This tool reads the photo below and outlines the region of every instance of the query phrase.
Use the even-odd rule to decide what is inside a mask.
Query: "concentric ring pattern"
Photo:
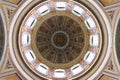
[[[95,63],[100,54],[101,47],[102,43],[101,38],[101,30],[99,26],[98,22],[95,18],[95,17],[86,7],[81,4],[77,4],[76,2],[72,1],[46,1],[46,2],[39,4],[32,9],[32,10],[28,12],[21,25],[20,26],[19,37],[18,44],[19,42],[20,56],[21,54],[23,60],[27,65],[34,73],[43,77],[47,79],[67,79],[79,77],[86,73]]]
[[[56,64],[56,63],[58,64],[67,63],[69,62],[78,56],[79,56],[84,46],[85,41],[84,38],[84,34],[78,23],[77,23],[73,20],[71,18],[64,16],[60,16],[61,15],[57,16],[54,16],[47,20],[43,23],[42,24],[37,32],[36,43],[37,47],[39,50],[39,51],[43,57],[47,59],[49,61]]]

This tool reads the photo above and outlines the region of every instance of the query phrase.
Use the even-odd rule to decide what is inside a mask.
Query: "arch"
[[[109,21],[108,18],[107,18],[105,13],[98,4],[94,1],[91,0],[87,2],[86,0],[86,4],[88,3],[89,6],[92,7],[93,10],[95,7],[94,13],[97,12],[99,13],[96,16],[99,14],[100,14],[101,17],[99,21],[100,21],[100,24],[103,34],[102,34],[104,38],[103,49],[102,49],[100,57],[98,61],[100,62],[96,62],[97,65],[90,71],[89,71],[88,75],[83,76],[83,79],[85,76],[85,79],[90,78],[87,80],[92,80],[97,76],[98,76],[105,66],[105,64],[106,64],[108,60],[110,55],[110,51],[112,42],[111,28],[110,28],[111,26]],[[32,5],[32,0],[28,1],[26,1],[18,10],[15,15],[15,16],[12,21],[11,26],[9,37],[9,42],[11,55],[13,62],[14,60],[14,65],[17,65],[15,66],[22,75],[27,79],[32,80],[32,78],[36,77],[36,74],[35,77],[33,73],[33,75],[29,74],[27,74],[31,71],[28,70],[28,72],[25,69],[29,67],[25,67],[23,70],[24,65],[25,66],[23,61],[22,63],[22,60],[19,56],[19,55],[20,54],[16,55],[14,55],[20,52],[17,50],[16,51],[16,47],[19,46],[14,44],[16,41],[16,34],[15,35],[13,31],[14,29],[16,33],[17,28],[17,25],[20,25],[20,19],[21,19],[23,18],[18,19],[18,17],[19,17],[23,14],[21,13],[25,14],[26,12],[23,11],[22,13],[23,8],[25,8],[28,4],[29,6],[31,2]],[[18,58],[17,60],[16,57],[16,56],[20,59],[19,60],[21,60],[21,62],[18,62]],[[41,77],[38,74],[37,79],[38,77],[38,76]],[[29,8],[29,7],[30,6],[26,7]],[[93,76],[92,74],[93,72]],[[77,78],[76,76],[75,78]],[[98,20],[98,17],[97,18]],[[13,38],[15,39],[12,39]]]
[[[92,76],[87,79],[89,80],[94,80],[96,76],[98,76],[105,66],[110,56],[110,52],[112,41],[111,27],[110,29],[111,25],[110,22],[107,17],[104,11],[101,7],[102,6],[98,6],[100,5],[96,2],[92,0],[89,0],[90,3],[101,13],[102,17],[103,18],[106,25],[106,27],[108,31],[108,37],[107,35],[108,39],[108,45],[106,50],[106,54],[104,59],[102,63],[101,64],[101,65],[93,75],[92,73]]]
[[[17,13],[13,16],[15,16],[12,20],[10,27],[11,25],[11,27],[9,35],[9,45],[12,46],[13,45],[12,40],[12,35],[13,37],[12,31],[14,27],[15,23],[17,19],[17,16],[19,16],[22,10],[31,2],[33,1],[31,0],[26,1],[21,7],[20,7],[18,11],[15,12]],[[34,80],[27,74],[26,73],[23,69],[19,64],[16,59],[14,55],[14,49],[13,51],[12,47],[10,47],[10,51],[11,53],[10,54],[12,55],[10,55],[12,59],[12,61],[14,61],[15,66],[16,64],[17,69],[19,69],[19,70],[22,75],[24,75],[25,78],[29,80]]]
[[[118,54],[118,51],[117,46],[120,45],[120,44],[119,44],[116,42],[117,40],[118,31],[120,30],[120,11],[118,10],[115,15],[113,19],[114,22],[113,23],[114,27],[115,25],[114,32],[114,36],[113,40],[114,48],[114,53],[116,62],[119,69],[120,72],[120,58],[119,60],[120,54]],[[118,29],[118,27],[119,27],[119,28]],[[119,56],[119,57],[118,58],[118,56]]]
[[[0,48],[2,51],[1,53],[0,51],[1,56],[0,54],[0,65],[1,63],[2,64],[4,60],[3,61],[4,57],[5,53],[6,53],[7,39],[7,34],[6,23],[4,19],[5,19],[3,14],[1,10],[0,11],[0,27],[2,30],[1,31],[2,33],[1,37],[3,38],[1,42],[3,43],[1,45],[0,43],[1,48]],[[3,65],[0,66],[1,67]]]

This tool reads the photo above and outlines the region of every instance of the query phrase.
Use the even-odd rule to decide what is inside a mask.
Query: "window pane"
[[[47,75],[48,73],[49,68],[45,65],[45,64],[41,63],[36,67],[37,70],[43,74]]]
[[[56,10],[66,10],[67,4],[66,2],[56,2],[55,5]]]
[[[57,78],[62,78],[66,77],[65,70],[63,69],[57,69],[54,71],[54,75],[53,76]]]
[[[86,19],[85,22],[86,25],[88,29],[91,29],[96,27],[96,26],[92,18],[90,17]]]
[[[84,57],[84,61],[88,63],[89,64],[92,62],[95,56],[95,54],[89,51],[88,51]]]
[[[48,4],[47,4],[43,6],[38,9],[37,11],[39,15],[43,16],[50,12],[50,9]]]
[[[84,67],[82,65],[78,64],[74,65],[72,68],[71,66],[71,71],[73,75],[75,75],[79,73],[84,70]]]
[[[36,19],[33,15],[29,17],[26,23],[27,27],[32,29],[36,22],[38,21]]]
[[[29,62],[33,62],[36,58],[36,57],[32,50],[27,50],[29,51],[25,51],[25,55],[27,59]]]
[[[22,42],[23,46],[26,46],[30,44],[31,42],[30,36],[31,37],[29,33],[24,32],[22,35]]]
[[[84,10],[78,6],[76,4],[73,8],[72,13],[75,14],[75,15],[80,17],[84,12]]]
[[[91,35],[90,38],[90,45],[94,46],[98,46],[99,38],[98,40],[98,35],[97,34],[95,35]]]

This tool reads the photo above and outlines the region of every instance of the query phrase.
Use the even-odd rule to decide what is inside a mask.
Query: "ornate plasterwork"
[[[59,77],[54,77],[54,72],[57,70],[64,70],[65,77],[63,77],[63,79],[67,79],[72,78],[79,76],[80,76],[80,73],[85,74],[83,73],[88,71],[86,70],[90,68],[95,64],[93,64],[97,59],[100,53],[102,41],[102,36],[101,30],[99,24],[93,15],[90,11],[86,12],[88,10],[82,5],[80,5],[75,2],[70,1],[66,2],[67,1],[62,2],[56,1],[53,3],[59,3],[67,5],[69,5],[65,7],[65,11],[64,9],[59,9],[61,10],[54,8],[57,6],[52,3],[48,1],[45,2],[38,5],[34,8],[28,13],[20,26],[19,39],[18,41],[20,52],[21,55],[26,64],[31,68],[35,67],[35,71],[34,69],[32,69],[35,73],[40,75],[46,78],[53,78],[59,79]],[[39,42],[39,39],[45,40],[41,37],[40,38],[35,36],[39,36],[41,35],[37,35],[38,33],[43,34],[42,36],[45,34],[48,35],[48,39],[50,37],[52,38],[48,40],[47,38],[45,39],[51,42],[52,46],[55,47],[57,46],[57,51],[56,50],[55,54],[59,54],[58,51],[59,52],[59,49],[63,49],[64,52],[62,53],[63,55],[65,51],[64,49],[69,48],[69,45],[74,46],[72,45],[75,41],[76,44],[72,51],[76,51],[77,54],[80,54],[79,53],[84,56],[79,56],[75,58],[75,60],[69,62],[71,63],[63,63],[63,62],[58,64],[58,62],[55,63],[51,62],[43,57],[43,54],[41,57],[41,54],[45,51],[47,51],[47,47],[50,50],[48,46],[44,48],[44,44],[43,43],[48,44],[50,44],[46,42]],[[52,20],[55,18],[52,17],[56,16],[59,18],[59,16],[65,16],[61,18],[65,19],[63,18],[68,17],[67,19],[66,26],[61,26],[61,28],[58,28],[60,27],[52,24],[54,24],[56,23]],[[56,38],[56,32],[57,34],[59,33],[63,34],[67,40],[63,46],[59,45],[59,41],[54,42],[54,35]],[[45,73],[38,71],[39,65],[45,65],[44,68],[49,70]],[[72,67],[73,69],[77,68],[75,66],[79,67],[80,66],[82,68],[80,72],[78,73],[72,73]],[[74,11],[72,7],[72,6],[84,10],[78,14],[77,10]],[[84,43],[85,45],[83,50],[83,52],[81,48],[77,47],[79,45],[76,43],[78,42],[80,43],[78,44]],[[61,22],[60,24],[64,23],[64,21],[65,20],[59,19],[62,21],[56,20],[58,21],[57,25],[58,25],[59,22]],[[77,36],[82,37],[84,37],[83,41],[77,37]],[[42,50],[39,45],[38,46],[39,43],[41,44],[43,45],[43,46]],[[51,28],[47,31],[46,32],[46,27],[47,27]],[[30,23],[27,22],[30,20],[34,21]],[[33,60],[29,58],[31,55],[32,55]],[[44,23],[47,24],[46,26],[43,26],[43,22]],[[46,9],[50,9],[44,11],[43,7]],[[36,44],[37,44],[38,50],[38,52],[36,48]],[[60,60],[59,56],[58,58],[54,60]],[[89,19],[88,23],[86,23],[86,20]],[[75,35],[77,39],[77,41],[77,42],[76,41],[76,39],[74,39]],[[93,40],[92,36],[96,36]],[[73,54],[75,52],[70,51],[71,52],[73,52],[69,54]],[[85,59],[87,59],[89,57],[90,59],[86,61]],[[39,15],[39,12],[38,11],[42,11]],[[51,73],[51,75],[47,75],[47,74]],[[52,36],[49,34],[53,33]],[[67,24],[70,22],[72,24]],[[28,54],[30,54],[30,55],[28,58]],[[68,77],[70,76],[75,76],[73,77]],[[89,55],[92,55],[90,58]],[[57,29],[58,31],[57,33],[56,31]],[[72,22],[69,21],[73,20],[72,21]],[[47,23],[48,21],[49,23],[49,24]],[[82,47],[82,46],[83,45],[79,46]],[[52,49],[51,49],[51,50],[55,51]],[[71,57],[71,56],[72,55],[68,56]],[[85,25],[88,24],[90,25]],[[68,30],[63,30],[66,29]],[[91,37],[90,39],[88,38]],[[26,38],[28,39],[23,39]],[[50,57],[49,55],[48,58]],[[62,71],[57,71],[60,72]],[[48,6],[49,4],[49,8]],[[36,17],[36,21],[35,19]],[[69,26],[69,30],[68,28]],[[85,43],[84,41],[85,39]]]
[[[10,25],[11,21],[14,16],[14,14],[16,10],[16,8],[9,6],[7,6],[3,5],[3,8],[5,12],[7,20],[8,25]]]
[[[1,0],[7,3],[17,5],[17,6],[21,4],[20,3],[24,0]]]
[[[104,72],[110,74],[114,76],[117,76],[119,73],[119,69],[118,69],[116,64],[117,64],[114,58],[114,53],[112,53],[111,54],[110,58],[105,68]],[[111,51],[112,52],[112,49]]]
[[[120,76],[119,75],[119,71],[116,65],[116,62],[114,58],[114,54],[112,53],[111,54],[110,58],[107,64],[104,69],[104,70],[101,74],[96,80],[108,80],[106,79],[115,80],[119,80]],[[111,51],[112,52],[112,49]]]
[[[105,16],[103,17],[99,17],[101,20],[100,19],[101,23],[100,27],[102,28],[104,29],[102,29],[104,33],[103,32],[104,38],[100,38],[100,39],[104,39],[104,44],[103,42],[104,46],[105,47],[108,47],[106,51],[106,48],[103,48],[103,50],[101,51],[105,52],[103,54],[101,53],[102,54],[100,58],[103,60],[104,58],[105,60],[106,61],[102,63],[105,64],[106,64],[106,62],[109,56],[109,52],[108,49],[110,49],[111,44],[110,46],[111,40],[111,36],[110,38],[111,34],[110,31],[111,33],[111,31],[109,27],[109,25],[110,27],[109,22],[104,14],[105,13],[101,14]],[[33,62],[35,64],[31,64],[34,65],[30,68],[32,68],[37,65],[38,65],[39,62],[36,60],[35,63]],[[30,48],[30,45],[29,47],[23,48],[21,48],[23,51],[21,51],[23,54],[24,49]],[[13,52],[12,49],[12,47],[11,47],[11,51],[12,53],[11,54],[13,58],[14,55],[14,52]],[[91,73],[94,73],[94,71],[90,73],[88,74],[90,75],[86,75],[86,80],[88,76],[91,76]],[[12,26],[11,32],[12,30],[13,28],[14,30],[13,26],[14,28],[14,23],[12,23],[11,28]],[[84,66],[85,66],[87,65],[83,62],[79,63],[82,64]],[[101,62],[101,60],[99,60],[98,65],[102,65],[100,64]],[[104,20],[101,19],[105,19],[106,22],[105,23],[104,25]],[[93,6],[97,6],[98,9],[98,5],[97,4]],[[86,15],[82,18],[85,19]],[[28,30],[26,31],[30,32],[32,31]],[[12,37],[12,33],[9,35]],[[105,55],[107,51],[107,56],[105,56]],[[101,68],[103,68],[104,65],[103,64]],[[13,40],[16,42],[16,39]],[[10,43],[11,46],[14,44],[12,44]],[[53,4],[51,7],[53,8]],[[100,24],[98,23],[96,22],[96,24]],[[92,49],[90,50],[94,50],[96,49]],[[15,39],[16,37],[13,36]],[[96,70],[98,67],[97,65]],[[95,13],[97,11],[96,9]],[[26,22],[27,21],[23,22],[26,23]],[[12,39],[9,40],[12,41]],[[24,54],[21,55],[24,56]],[[18,13],[17,15],[19,15]],[[97,13],[96,15],[98,15]],[[16,25],[18,25],[17,23]],[[17,28],[16,26],[15,28]],[[16,35],[15,33],[14,35]],[[16,49],[15,51],[17,51]],[[19,59],[21,59],[20,57]],[[18,69],[20,69],[19,67]],[[89,14],[89,11],[88,12]],[[109,31],[106,31],[107,30]]]
[[[83,24],[82,21],[80,26],[76,21],[71,18],[67,16],[63,15],[61,15],[62,13],[60,15],[56,15],[52,17],[51,17],[42,23],[38,30],[37,29],[36,38],[36,44],[39,51],[41,55],[49,61],[55,64],[63,64],[71,62],[73,60],[80,55],[83,54],[82,51],[86,42],[87,43],[89,43],[84,41],[86,41],[85,38],[85,31],[83,34],[83,30],[84,32],[86,26],[84,26],[84,30],[81,29],[81,26]],[[50,58],[50,54],[53,54],[51,53],[56,54],[57,58],[51,56]],[[48,49],[46,48],[50,49],[52,49],[47,52],[44,52]],[[86,39],[89,41],[89,38]],[[47,44],[44,42],[48,42]],[[90,45],[88,44],[87,44],[88,46]],[[74,53],[74,54],[72,53],[73,51]],[[46,46],[47,48],[44,47]],[[49,55],[44,55],[47,54]],[[49,26],[49,30],[48,28]],[[70,48],[72,49],[69,49]]]
[[[120,1],[118,0],[107,0],[109,1],[105,0],[98,0],[104,7],[112,5],[116,3],[119,3]]]
[[[118,76],[117,78],[114,76],[110,76],[110,74],[103,73],[105,74],[101,75],[102,76],[98,79],[96,80],[119,80]]]
[[[107,13],[112,23],[112,21],[114,16],[115,10],[110,10],[112,11],[108,11]]]
[[[14,13],[16,10],[17,8],[18,10],[18,6],[20,7],[19,5],[21,4],[22,5],[21,1],[20,4],[19,4],[12,2],[13,3],[9,2],[8,1],[10,0],[3,1],[5,0],[0,0],[0,8],[1,11],[4,15],[1,16],[4,18],[4,23],[5,25],[8,24],[7,27],[7,29],[4,29],[9,31],[7,32],[8,34],[10,29],[9,27],[11,22],[10,21],[12,20]],[[115,15],[117,15],[116,12],[119,13],[118,11],[120,8],[119,9],[119,5],[118,3],[112,4],[105,6],[104,6],[100,3],[102,6],[100,7],[104,9],[103,10],[107,13],[105,14],[108,15],[110,21],[111,21],[112,26],[111,30],[112,28],[112,38],[115,38],[115,35],[114,35],[116,32],[115,33],[116,29],[115,29],[117,22],[118,24],[116,17],[120,17]],[[99,75],[102,75],[102,77],[103,78],[106,80],[107,79],[103,77],[104,76],[110,77],[108,79],[110,78],[111,79],[119,79],[119,74],[116,76],[111,76],[112,73],[116,72],[116,66],[115,68],[116,64],[118,68],[120,68],[117,58],[117,54],[116,57],[114,57],[116,63],[115,64],[112,57],[115,55],[112,55],[109,62],[108,61],[109,65],[107,65],[111,67],[108,68],[108,66],[105,71],[107,71],[107,73],[109,72],[109,74],[104,74],[100,73]],[[7,62],[5,62],[6,68],[4,66],[4,69],[2,71],[5,72],[5,71],[10,74],[14,74],[8,71],[11,69],[6,67],[9,67],[10,65],[10,68],[12,64],[13,67],[12,61],[8,60],[11,58],[6,57],[8,56],[6,55],[11,53],[9,50],[6,54],[5,56],[5,54],[3,55],[4,57],[3,61],[6,61],[7,59],[8,63],[12,63],[9,65],[7,66],[7,64],[6,66]],[[13,79],[11,78],[14,77],[10,75],[11,77],[10,76],[2,73],[0,75],[1,76],[0,79],[2,79],[8,76],[9,78]],[[17,74],[18,72],[17,67],[15,67],[15,70]],[[116,54],[116,52],[112,52],[112,54]],[[114,43],[111,45],[113,46],[116,44]],[[29,75],[28,77],[26,76],[30,80]],[[95,79],[98,80],[102,80],[100,79]],[[111,66],[112,64],[113,66],[112,68]],[[4,7],[1,7],[2,6],[4,5]],[[115,50],[113,51],[116,51],[116,47]],[[0,72],[1,70],[1,69],[0,67]],[[10,49],[9,47],[8,50]],[[4,59],[7,58],[6,60]],[[23,74],[25,75],[24,72]],[[49,74],[51,75],[50,72]],[[77,1],[79,0],[75,0]],[[6,37],[8,37],[7,35]],[[103,72],[102,70],[101,72]]]
[[[5,72],[10,71],[14,71],[14,68],[10,59],[9,55],[7,55],[6,60],[5,62],[4,60],[3,68],[2,66],[1,73],[3,73],[4,75]]]

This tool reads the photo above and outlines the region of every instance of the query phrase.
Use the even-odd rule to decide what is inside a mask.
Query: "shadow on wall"
[[[117,57],[120,65],[120,19],[119,19],[117,27],[116,36],[116,45]]]
[[[3,54],[4,44],[4,26],[1,14],[0,15],[0,62]]]

